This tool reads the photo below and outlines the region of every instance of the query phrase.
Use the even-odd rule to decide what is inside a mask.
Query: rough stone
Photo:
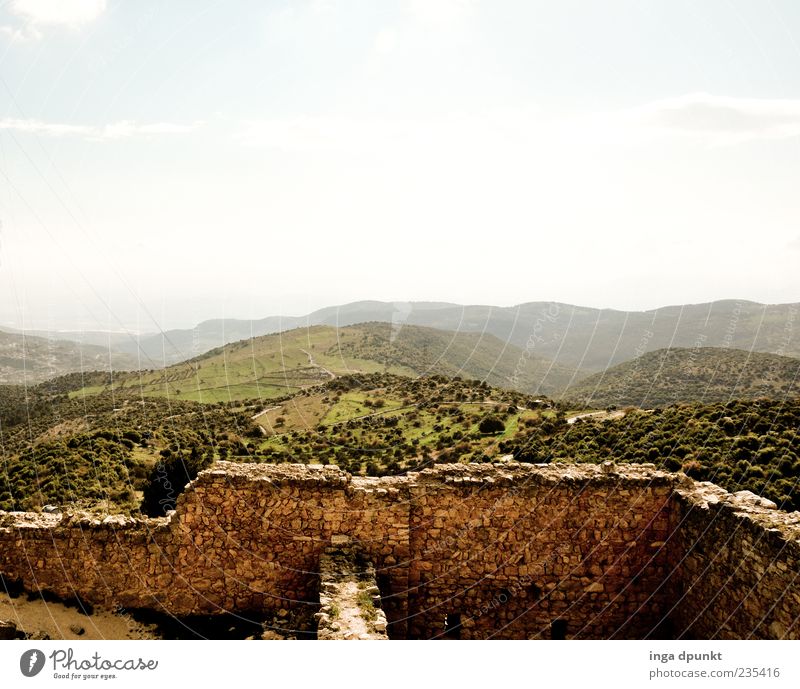
[[[332,466],[234,464],[221,461],[200,475],[179,498],[175,512],[158,519],[97,518],[82,514],[0,513],[0,573],[31,591],[45,591],[107,607],[156,608],[178,616],[230,612],[299,613],[311,626],[322,601],[319,571],[323,554],[336,538],[337,547],[358,547],[373,567],[391,638],[550,638],[553,620],[566,625],[566,638],[800,638],[797,623],[800,601],[800,514],[778,511],[757,496],[728,493],[716,485],[656,470],[652,465],[529,465],[506,460],[495,464],[443,465],[398,477],[354,477]]]
[[[6,620],[0,620],[0,640],[11,640],[16,638],[17,632],[17,628],[16,624],[12,621]]]

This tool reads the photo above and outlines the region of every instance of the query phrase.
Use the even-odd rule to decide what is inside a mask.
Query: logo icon
[[[27,677],[32,677],[37,675],[43,668],[45,664],[45,655],[41,650],[35,649],[31,649],[24,652],[20,659],[20,669],[23,675]]]

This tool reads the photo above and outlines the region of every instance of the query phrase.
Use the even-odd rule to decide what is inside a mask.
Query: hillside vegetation
[[[574,418],[577,414],[549,400],[473,381],[436,375],[413,378],[381,373],[329,377],[325,382],[267,402],[257,399],[209,404],[142,395],[134,388],[88,394],[75,390],[86,382],[78,374],[30,388],[0,386],[0,438],[3,456],[0,509],[39,509],[47,504],[158,515],[172,509],[185,484],[218,459],[245,462],[337,464],[349,472],[370,475],[397,474],[442,462],[487,462],[509,452],[523,462],[584,461],[653,462],[670,471],[682,470],[697,479],[715,481],[729,490],[748,489],[772,499],[786,509],[800,508],[799,475],[800,401],[742,401],[708,404],[679,404],[653,410],[627,410],[614,416]],[[96,388],[108,382],[108,374],[96,374]]]
[[[651,407],[685,401],[713,402],[764,397],[777,400],[789,399],[800,395],[800,359],[731,349],[713,348],[681,349],[674,348],[656,351],[581,380],[567,389],[562,396],[576,401],[577,406],[594,407],[623,406]]]
[[[82,393],[111,392],[159,396],[204,402],[230,401],[240,399],[267,399],[287,395],[342,375],[382,372],[409,376],[432,375],[461,375],[467,378],[485,380],[493,385],[517,389],[528,394],[551,393],[566,385],[575,372],[545,360],[530,356],[492,336],[447,332],[412,326],[395,329],[389,324],[368,323],[340,328],[316,326],[241,341],[211,351],[192,360],[163,369],[115,376],[113,385],[86,387]]]
[[[260,400],[210,404],[124,394],[124,390],[70,396],[70,389],[82,383],[77,376],[29,389],[0,387],[0,427],[4,461],[0,494],[0,509],[39,509],[48,504],[77,506],[105,511],[139,511],[157,515],[171,509],[186,483],[217,459],[247,462],[337,463],[350,472],[368,474],[398,473],[436,461],[465,461],[496,456],[499,441],[513,437],[521,427],[555,414],[548,402],[474,381],[452,380],[438,376],[411,379],[382,373],[332,378],[327,383],[279,400],[267,410]]]
[[[69,372],[86,371],[130,370],[137,367],[137,361],[134,356],[101,346],[82,344],[66,340],[57,340],[0,331],[0,384],[34,384]]]
[[[213,461],[222,448],[244,448],[247,435],[261,435],[250,419],[258,405],[208,405],[157,398],[123,398],[108,393],[70,398],[66,389],[70,385],[61,381],[56,387],[37,386],[26,390],[18,387],[0,386],[0,440],[2,444],[3,471],[0,475],[0,510],[38,509],[47,504],[75,506],[113,512],[137,510],[156,488],[158,495],[155,514],[169,509],[185,483]]]
[[[669,347],[723,347],[800,357],[800,338],[796,324],[800,315],[800,304],[763,304],[742,300],[722,300],[708,303],[676,305],[645,311],[628,311],[592,308],[553,302],[531,302],[509,307],[422,302],[388,302],[366,301],[325,308],[300,317],[271,317],[254,320],[220,319],[206,321],[191,329],[169,330],[164,333],[121,342],[119,346],[132,354],[141,354],[143,361],[174,363],[197,355],[208,349],[243,339],[305,326],[323,325],[341,327],[368,322],[401,323],[457,332],[493,335],[502,341],[569,368],[597,372],[652,351]]]
[[[630,410],[620,418],[581,418],[569,424],[560,416],[558,423],[532,426],[500,446],[500,452],[511,452],[519,461],[532,462],[572,461],[591,462],[652,462],[669,471],[683,471],[695,479],[714,482],[732,492],[745,489],[768,498],[787,510],[800,510],[800,399],[789,401],[762,400],[707,404],[679,404],[653,410]]]
[[[434,376],[414,379],[375,374],[368,376],[347,376],[332,381],[319,390],[308,390],[287,400],[255,418],[266,436],[257,446],[256,456],[263,461],[335,464],[352,473],[374,475],[393,474],[423,467],[432,462],[485,461],[497,456],[499,442],[514,437],[520,429],[557,415],[551,402],[471,381]]]

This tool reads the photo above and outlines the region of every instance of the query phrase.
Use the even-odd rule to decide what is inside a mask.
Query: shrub
[[[494,414],[490,414],[482,419],[478,427],[480,432],[486,434],[497,434],[503,432],[505,429],[505,425],[501,419]]]

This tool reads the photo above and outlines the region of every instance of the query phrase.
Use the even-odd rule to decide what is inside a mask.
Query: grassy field
[[[431,461],[464,461],[497,456],[499,443],[515,436],[519,429],[538,422],[546,412],[557,413],[545,406],[525,407],[520,398],[510,398],[511,393],[471,386],[460,382],[439,382],[427,380],[394,382],[394,385],[297,396],[271,408],[256,419],[267,435],[258,446],[258,454],[277,461],[335,463],[352,472],[373,474],[401,472]],[[481,432],[479,425],[489,415],[500,419],[504,429],[491,433]],[[538,405],[534,400],[527,400],[530,405]]]
[[[796,483],[800,468],[797,451],[800,401],[740,401],[722,404],[679,404],[657,409],[585,417],[568,424],[568,417],[587,410],[566,411],[566,405],[473,381],[436,376],[415,378],[367,373],[332,378],[325,372],[326,382],[288,396],[208,404],[143,395],[134,387],[70,398],[70,386],[81,382],[80,377],[26,389],[10,386],[0,390],[0,414],[5,460],[0,487],[0,509],[39,509],[46,504],[70,504],[99,511],[163,513],[163,500],[216,460],[277,463],[334,464],[351,473],[374,476],[400,474],[442,462],[485,462],[507,453],[524,462],[585,461],[652,462],[671,471],[682,470],[697,479],[714,481],[731,490],[747,489],[762,494],[787,509],[800,507]]]
[[[110,392],[147,397],[153,396],[208,403],[247,399],[269,400],[288,395],[343,375],[385,373],[414,377],[431,374],[476,378],[497,386],[535,393],[548,375],[551,382],[543,387],[566,381],[571,372],[555,369],[547,362],[526,359],[521,367],[521,352],[493,338],[408,326],[395,335],[390,325],[373,323],[341,328],[318,326],[245,340],[216,349],[194,359],[160,370],[116,374],[112,383],[88,386],[70,393],[74,397]]]

